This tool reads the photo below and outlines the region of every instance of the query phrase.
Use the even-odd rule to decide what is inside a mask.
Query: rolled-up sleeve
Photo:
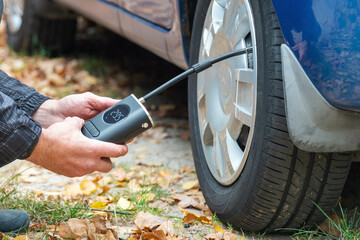
[[[0,92],[0,167],[6,164],[11,162],[16,159],[24,159],[30,156],[38,141],[40,137],[42,128],[40,124],[34,120],[22,109],[18,105],[15,101],[4,93]]]
[[[14,100],[22,110],[23,110],[30,116],[39,108],[42,103],[50,98],[39,93],[34,89],[28,86],[23,84],[17,80],[9,76],[0,70],[0,91],[8,96]]]

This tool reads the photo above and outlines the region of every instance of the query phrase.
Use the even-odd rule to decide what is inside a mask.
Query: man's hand
[[[48,100],[43,103],[40,107],[32,116],[35,120],[39,122],[44,129],[50,126],[55,123],[63,121],[67,117],[73,117],[75,116],[85,120],[89,119],[113,105],[119,101],[117,100],[106,97],[101,97],[88,92],[87,93],[70,95],[59,100]]]
[[[128,150],[126,145],[119,145],[90,139],[86,137],[80,132],[85,120],[75,117],[68,117],[63,122],[55,123],[48,128],[43,130],[38,143],[35,148],[32,154],[27,160],[28,160],[49,170],[69,177],[74,177],[86,175],[95,171],[108,172],[112,169],[112,164],[109,157],[119,157],[125,155]]]

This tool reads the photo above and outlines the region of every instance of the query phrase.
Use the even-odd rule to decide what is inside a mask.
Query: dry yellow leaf
[[[160,140],[158,139],[154,139],[150,140],[150,143],[153,144],[159,144],[160,142]]]
[[[49,225],[45,228],[50,232],[54,232],[59,230],[58,226],[54,225]]]
[[[215,223],[214,226],[214,230],[217,232],[225,232],[225,230],[221,228],[218,224]]]
[[[142,152],[150,150],[149,149],[149,147],[138,147],[140,148],[136,148],[135,151],[138,152]]]
[[[78,195],[82,193],[82,191],[79,184],[77,183],[73,184],[69,186],[68,184],[65,188],[67,189],[66,190],[64,193],[67,195],[72,195],[70,196]]]
[[[30,239],[26,236],[28,235],[20,235],[16,237],[12,240],[28,240]]]
[[[102,187],[101,185],[101,190],[103,190],[99,193],[98,194],[99,196],[104,194],[108,192],[111,188],[109,186],[105,185],[103,185]]]
[[[80,188],[83,194],[85,195],[89,195],[95,192],[96,192],[97,188],[97,186],[94,182],[84,179],[86,180],[83,180],[80,184]]]
[[[130,192],[135,193],[142,190],[141,186],[136,179],[133,179],[129,181],[128,185]]]
[[[122,197],[118,200],[117,205],[117,206],[123,210],[129,210],[133,208],[133,204],[129,201],[126,199]]]
[[[128,184],[125,182],[116,182],[115,184],[117,185],[115,186],[121,188],[126,186]]]
[[[171,170],[166,170],[162,169],[158,171],[158,174],[163,177],[167,177],[171,178],[172,176],[171,172],[169,171]]]
[[[189,190],[196,186],[198,184],[198,180],[193,180],[195,181],[190,181],[183,183],[182,188],[185,190]]]
[[[93,203],[89,206],[92,208],[103,209],[106,207],[106,203],[102,201],[98,201]]]
[[[165,178],[161,177],[157,182],[160,188],[168,188],[170,185],[170,181]]]
[[[136,159],[142,159],[146,158],[146,154],[140,154],[136,156]]]
[[[139,196],[137,200],[138,202],[143,201],[149,202],[154,200],[155,196],[155,194],[153,193],[147,193],[145,194],[141,194],[143,195]]]

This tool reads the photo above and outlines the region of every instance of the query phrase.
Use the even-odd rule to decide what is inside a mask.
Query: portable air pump
[[[111,107],[105,110],[94,117],[86,121],[82,129],[82,133],[89,138],[119,144],[124,144],[154,126],[153,120],[143,104],[151,97],[160,93],[176,83],[194,73],[196,74],[209,68],[216,63],[232,57],[252,52],[252,48],[245,48],[230,52],[212,59],[209,59],[193,65],[191,68],[173,78],[143,97],[139,99],[132,94]]]

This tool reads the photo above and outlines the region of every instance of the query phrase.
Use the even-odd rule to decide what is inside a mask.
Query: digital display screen
[[[119,105],[115,106],[106,112],[103,117],[104,121],[109,124],[113,124],[118,122],[126,118],[128,115],[130,111],[130,109],[128,105],[120,104],[122,105]]]

